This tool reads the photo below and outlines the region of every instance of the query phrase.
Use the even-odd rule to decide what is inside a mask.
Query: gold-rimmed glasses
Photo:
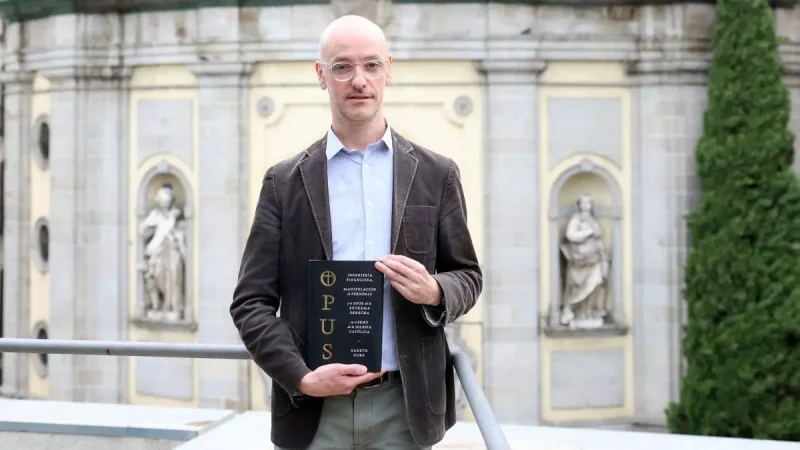
[[[320,64],[328,67],[334,79],[341,82],[350,81],[355,75],[355,64],[347,62],[338,62],[328,63],[323,61],[319,61]],[[382,59],[377,59],[364,62],[360,65],[366,78],[373,79],[379,78],[385,75],[388,64],[388,60]]]

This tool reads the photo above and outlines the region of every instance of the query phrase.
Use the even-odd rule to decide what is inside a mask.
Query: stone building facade
[[[18,10],[7,6],[2,50],[4,181],[2,333],[7,337],[238,343],[228,309],[261,180],[268,165],[297,152],[323,135],[328,124],[327,94],[317,87],[313,70],[320,32],[331,19],[346,13],[365,15],[383,26],[390,40],[395,76],[386,98],[388,116],[396,130],[418,143],[456,159],[466,188],[470,225],[485,272],[485,290],[477,307],[448,331],[451,344],[468,352],[498,419],[508,423],[594,425],[616,423],[663,424],[666,404],[676,398],[681,370],[682,268],[688,244],[684,216],[698,196],[692,152],[702,127],[714,6],[697,3],[611,5],[592,0],[579,4],[446,3],[343,0],[281,4],[191,8],[191,2],[164,0],[156,12],[141,1],[137,12],[113,10],[111,6]],[[263,377],[250,362],[88,356],[3,354],[3,391],[23,396],[68,400],[268,409]],[[784,5],[774,10],[794,109],[792,129],[800,137],[800,7]],[[597,264],[580,267],[582,257]],[[591,229],[592,241],[580,240]]]

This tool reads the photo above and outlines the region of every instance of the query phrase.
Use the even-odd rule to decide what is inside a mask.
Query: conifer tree
[[[678,400],[666,410],[670,430],[675,433],[800,441],[800,184],[792,169],[794,136],[787,129],[791,111],[789,95],[783,81],[772,12],[765,0],[718,0],[716,25],[708,87],[708,104],[704,117],[704,132],[696,148],[696,168],[702,191],[700,202],[689,218],[691,247],[684,272],[688,318],[682,350],[687,365]]]

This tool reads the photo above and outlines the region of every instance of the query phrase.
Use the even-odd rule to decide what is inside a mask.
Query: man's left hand
[[[439,283],[430,275],[422,264],[410,258],[400,255],[393,255],[389,254],[376,262],[375,267],[387,276],[392,286],[402,295],[411,302],[424,305],[437,306],[441,303],[442,293]]]

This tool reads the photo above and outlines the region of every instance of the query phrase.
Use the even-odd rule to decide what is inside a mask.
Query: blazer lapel
[[[327,165],[326,150],[327,136],[318,141],[307,150],[308,156],[300,162],[300,171],[305,191],[309,201],[314,219],[324,250],[325,255],[328,260],[332,260],[332,230],[327,185]]]
[[[413,148],[410,143],[401,136],[392,130],[392,135],[394,152],[393,157],[394,166],[393,193],[392,232],[391,253],[395,253],[403,216],[417,169],[418,161],[411,153]]]

